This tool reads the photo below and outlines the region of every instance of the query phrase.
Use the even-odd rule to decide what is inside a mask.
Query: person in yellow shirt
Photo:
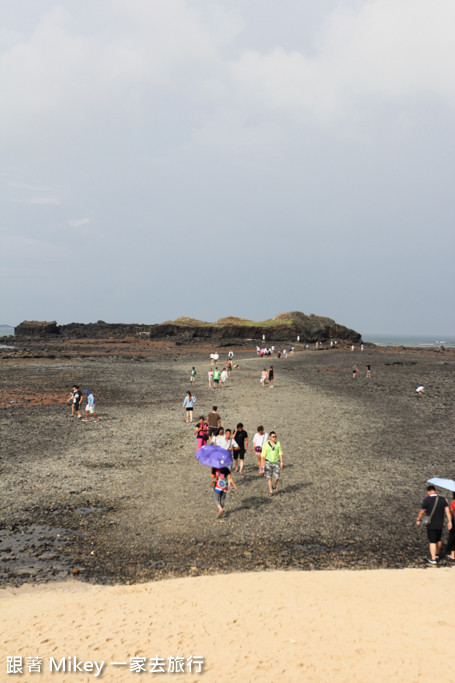
[[[269,495],[270,497],[278,492],[277,486],[281,471],[283,468],[283,454],[280,442],[277,439],[276,433],[272,431],[262,449],[261,456],[261,470],[268,481]]]

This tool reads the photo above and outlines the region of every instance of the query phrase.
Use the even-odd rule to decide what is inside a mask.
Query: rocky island
[[[333,319],[312,314],[308,315],[298,311],[279,314],[269,320],[257,322],[232,316],[222,318],[212,323],[184,317],[158,324],[120,324],[101,321],[94,323],[72,323],[60,326],[55,322],[24,321],[15,328],[15,337],[20,338],[45,339],[122,339],[131,338],[196,342],[200,340],[227,341],[244,341],[262,340],[264,334],[267,341],[295,341],[299,336],[302,343],[325,342],[332,340],[356,344],[361,343],[361,335],[357,332],[337,323]]]

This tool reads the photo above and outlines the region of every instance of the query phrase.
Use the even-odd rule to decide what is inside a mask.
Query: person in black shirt
[[[68,398],[67,403],[72,402],[72,411],[71,415],[73,418],[76,412],[78,419],[81,419],[82,417],[80,409],[80,405],[82,397],[82,393],[77,385],[73,385],[72,392]]]
[[[239,471],[240,474],[243,474],[244,466],[244,459],[245,453],[248,448],[248,436],[247,432],[243,428],[243,424],[239,423],[233,435],[233,438],[237,443],[239,447],[239,450],[233,452],[234,464],[234,471]],[[240,470],[238,467],[238,458],[240,461]]]
[[[425,515],[431,516],[431,522],[426,526],[429,544],[430,556],[428,559],[429,564],[436,565],[438,561],[441,544],[441,539],[445,514],[447,517],[449,531],[452,527],[452,518],[447,501],[443,496],[438,496],[434,485],[427,486],[427,497],[424,499],[416,521],[417,526],[420,526],[422,517]]]
[[[274,371],[273,366],[270,366],[268,373],[269,387],[269,388],[273,388],[274,382]]]

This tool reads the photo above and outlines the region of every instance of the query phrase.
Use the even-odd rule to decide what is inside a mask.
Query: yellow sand
[[[161,674],[159,680],[215,682],[339,682],[426,681],[437,671],[449,680],[452,676],[455,635],[455,570],[449,568],[399,570],[249,573],[178,579],[131,586],[99,587],[73,582],[43,586],[28,586],[0,591],[1,680],[40,683],[78,683],[96,680],[124,683],[156,680],[158,676],[149,672],[140,675],[130,671],[130,657],[165,657],[167,669],[169,657],[203,656],[205,661],[204,673]],[[57,660],[74,656],[81,660],[105,662],[102,678],[95,678],[93,673],[49,673],[49,657]],[[23,656],[24,676],[6,674],[8,656]],[[43,661],[41,674],[27,672],[28,657],[39,656]],[[113,666],[110,662],[123,662],[129,666]]]

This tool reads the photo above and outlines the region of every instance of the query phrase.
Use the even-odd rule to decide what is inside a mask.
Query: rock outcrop
[[[19,337],[43,338],[54,337],[60,334],[60,329],[57,325],[56,321],[49,322],[43,321],[23,321],[20,325],[15,328],[14,336]]]
[[[54,322],[37,322],[25,321],[15,328],[15,337],[41,338],[58,337],[62,339],[84,338],[89,339],[116,339],[139,338],[156,340],[169,339],[176,341],[218,340],[228,342],[238,340],[261,341],[264,334],[266,342],[295,342],[299,336],[302,343],[325,342],[332,340],[349,343],[359,343],[362,337],[358,332],[338,324],[332,319],[314,315],[306,315],[300,312],[282,313],[272,319],[261,323],[233,317],[223,318],[214,323],[209,323],[186,318],[155,325],[123,324],[108,323],[101,321],[86,324],[74,323],[59,326]]]

